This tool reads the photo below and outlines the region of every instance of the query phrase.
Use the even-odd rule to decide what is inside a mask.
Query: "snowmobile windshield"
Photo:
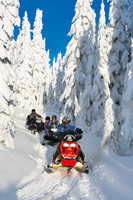
[[[75,137],[72,135],[66,135],[64,138],[65,141],[71,142],[75,140]]]
[[[61,132],[62,133],[59,132],[57,133],[58,137],[59,140],[62,141],[76,141],[76,137],[74,136],[75,132],[71,130],[67,130],[69,131]]]

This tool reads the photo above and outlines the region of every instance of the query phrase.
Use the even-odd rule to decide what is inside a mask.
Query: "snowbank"
[[[72,176],[65,177],[64,175],[58,173],[52,174],[47,174],[45,170],[47,163],[51,161],[53,152],[55,148],[50,146],[42,146],[40,143],[40,138],[36,135],[32,135],[24,126],[26,117],[28,112],[24,110],[16,111],[16,120],[17,128],[15,136],[15,150],[11,149],[5,148],[0,144],[0,200],[45,200],[71,200],[118,200],[118,199],[125,200],[133,200],[133,188],[132,190],[133,182],[133,157],[128,157],[119,156],[105,149],[101,151],[100,148],[100,140],[94,136],[89,133],[89,131],[83,134],[83,138],[79,142],[83,151],[85,154],[85,159],[88,163],[90,167],[90,173],[80,175],[72,174]],[[44,118],[48,113],[50,116],[54,113],[46,111],[48,112],[44,114]]]

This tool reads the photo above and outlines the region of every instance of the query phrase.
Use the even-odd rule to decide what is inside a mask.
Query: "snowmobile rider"
[[[57,121],[57,116],[56,115],[52,115],[52,119],[47,125],[45,129],[45,132],[44,139],[52,139],[53,137],[53,133],[52,129],[58,129],[58,128],[60,124],[58,120]]]
[[[71,120],[67,115],[66,118],[65,116],[62,120],[62,123],[58,128],[56,132],[61,134],[62,133],[66,131],[70,131],[69,130],[73,131],[76,138],[78,140],[82,138],[82,134],[83,132],[80,128],[76,128],[76,127],[70,124]],[[58,159],[59,161],[61,157],[60,154],[60,145],[58,145],[54,153],[53,158],[53,162],[58,163]],[[79,162],[83,163],[84,161],[84,156],[85,158],[84,154],[81,149],[79,145],[79,153],[78,158],[77,158]]]
[[[58,127],[60,124],[58,120],[57,121],[57,116],[56,115],[52,115],[52,119],[49,124],[49,126],[53,127],[51,126],[54,124]]]
[[[47,128],[48,131],[51,131],[52,128],[58,128],[60,124],[58,120],[57,121],[57,116],[56,115],[52,115],[52,120],[48,123]]]
[[[74,128],[76,127],[70,124],[71,120],[68,116],[66,116],[62,119],[62,123],[58,128],[57,132],[64,132],[69,130],[76,131],[79,133],[83,133],[84,132],[80,129],[78,128]]]
[[[42,145],[46,145],[45,144],[44,140],[47,139],[48,139],[47,130],[47,128],[46,128],[50,122],[50,117],[48,115],[45,119],[44,128],[45,132],[44,132]]]
[[[27,123],[25,124],[29,125],[35,122],[36,117],[42,118],[42,116],[38,114],[37,114],[35,109],[32,109],[31,112],[31,114],[27,116]]]

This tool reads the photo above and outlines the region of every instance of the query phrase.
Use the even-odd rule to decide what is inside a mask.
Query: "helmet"
[[[32,109],[31,112],[36,112],[36,110],[34,109]]]
[[[48,116],[44,119],[50,121],[50,117]]]
[[[66,117],[63,117],[62,122],[62,124],[66,126],[67,125],[71,122],[71,120],[68,116],[64,116]]]
[[[57,117],[56,115],[52,115],[52,120],[55,119],[56,121]]]

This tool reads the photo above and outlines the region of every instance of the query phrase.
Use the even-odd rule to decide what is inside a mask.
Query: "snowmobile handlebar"
[[[75,131],[69,130],[68,131],[62,132],[57,132],[55,138],[56,138],[60,141],[68,141],[73,140],[71,141],[76,141],[82,138],[82,134]]]

